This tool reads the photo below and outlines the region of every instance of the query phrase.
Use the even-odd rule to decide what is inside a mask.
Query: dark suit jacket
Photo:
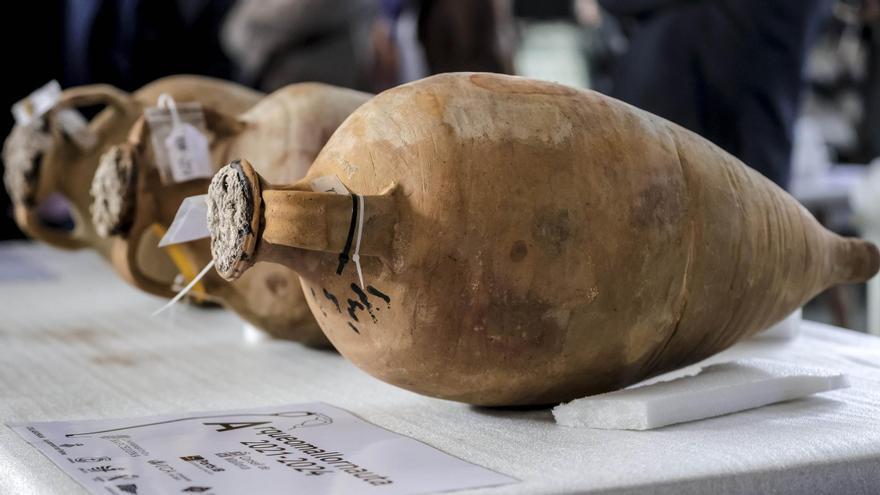
[[[829,0],[599,0],[603,7],[620,18],[630,29],[630,49],[614,68],[612,95],[675,122],[708,138],[785,188],[789,180],[793,128],[798,111],[803,83],[802,73],[808,50],[829,7]]]

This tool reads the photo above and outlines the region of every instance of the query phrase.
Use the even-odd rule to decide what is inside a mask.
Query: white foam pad
[[[265,331],[249,323],[244,322],[242,330],[242,338],[244,343],[249,344],[256,344],[270,340],[272,338]]]
[[[802,320],[802,310],[799,308],[789,316],[760,333],[754,336],[754,338],[761,338],[779,340],[788,340],[796,338],[799,334]]]
[[[591,396],[560,405],[552,410],[558,425],[607,429],[644,430],[732,413],[849,386],[847,376],[834,371],[800,366],[777,361],[752,359],[712,365],[702,369],[697,375]]]

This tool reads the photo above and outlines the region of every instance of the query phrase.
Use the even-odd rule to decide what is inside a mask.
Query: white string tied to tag
[[[157,103],[158,107],[167,109],[169,111],[172,121],[172,129],[179,127],[181,124],[181,120],[173,97],[167,93],[161,93],[158,98]]]
[[[203,278],[214,265],[214,260],[212,259],[193,279],[166,304],[151,314],[151,316],[156,316],[168,309],[179,301]]]
[[[366,288],[365,287],[360,261],[360,257],[359,253],[362,236],[365,213],[365,201],[363,195],[354,194],[358,201],[359,208],[355,247],[352,257],[352,261],[354,262],[362,290]]]
[[[339,263],[336,273],[340,276],[349,260],[354,262],[361,287],[365,288],[359,252],[362,238],[365,213],[365,197],[349,190],[339,179],[336,175],[317,177],[311,181],[312,191],[338,194],[351,196],[353,200],[352,205],[352,216],[344,249],[339,258]],[[353,240],[355,250],[349,258],[349,252]]]

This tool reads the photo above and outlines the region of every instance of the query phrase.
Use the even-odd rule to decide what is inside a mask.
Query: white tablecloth
[[[748,356],[783,359],[838,369],[851,375],[852,388],[718,418],[642,432],[573,429],[556,426],[548,410],[491,410],[423,397],[386,385],[364,374],[333,352],[308,350],[296,344],[278,341],[243,344],[241,322],[228,312],[179,306],[157,318],[148,314],[164,302],[123,285],[95,255],[87,252],[68,253],[22,244],[0,244],[0,422],[125,417],[314,401],[324,401],[347,409],[376,424],[423,441],[449,453],[524,480],[516,485],[480,490],[483,494],[633,493],[880,493],[880,339],[816,323],[804,323],[801,337],[789,342],[751,340],[740,344],[712,361]],[[80,487],[7,428],[0,427],[0,494],[84,493]],[[29,277],[28,259],[50,272]]]

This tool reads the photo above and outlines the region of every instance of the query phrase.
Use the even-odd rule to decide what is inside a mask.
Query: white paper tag
[[[176,104],[175,109],[179,120],[174,119],[171,109],[156,107],[147,108],[144,113],[151,132],[151,144],[163,184],[182,182],[198,178],[211,178],[214,172],[212,165],[204,115],[200,104],[195,102]]]
[[[430,493],[509,484],[517,480],[446,454],[426,444],[373,425],[344,410],[322,403],[308,403],[275,407],[127,419],[13,424],[9,426],[92,494],[115,495],[166,493],[198,493],[216,495],[254,493],[269,495],[290,493],[396,495]]]
[[[335,174],[331,176],[322,176],[311,181],[310,184],[314,192],[330,192],[342,195],[349,195],[350,191],[347,188]]]
[[[185,198],[178,209],[172,222],[167,231],[160,241],[158,247],[165,247],[171,245],[209,237],[210,235],[207,222],[207,194],[204,194]]]
[[[28,126],[40,121],[44,115],[56,105],[60,99],[62,93],[60,85],[57,81],[53,80],[13,105],[12,113],[17,124],[21,126]],[[56,117],[63,130],[80,149],[91,150],[97,143],[97,138],[88,126],[88,122],[79,111],[71,108],[64,108],[57,112]]]
[[[61,89],[60,84],[55,80],[53,80],[34,91],[30,95],[14,104],[12,108],[12,113],[17,124],[23,126],[29,125],[41,117],[52,108],[59,100],[61,96]]]
[[[198,178],[212,177],[210,150],[207,139],[200,131],[190,124],[182,123],[174,127],[164,143],[167,149],[171,174],[175,182],[182,182]]]

